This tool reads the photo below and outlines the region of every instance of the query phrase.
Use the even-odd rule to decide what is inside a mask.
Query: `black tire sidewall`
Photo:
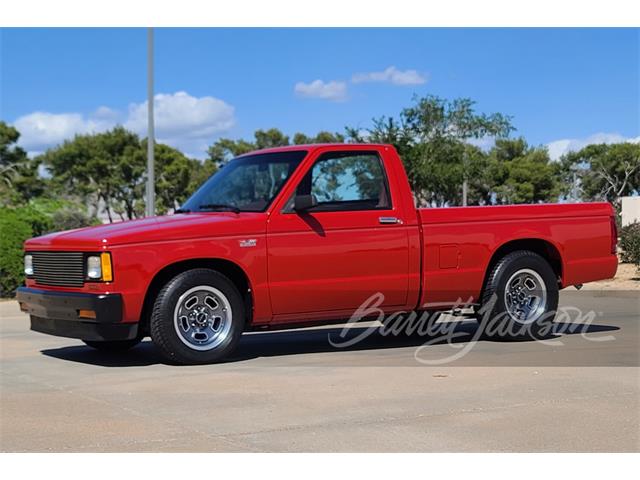
[[[218,272],[207,269],[193,269],[177,275],[166,284],[159,293],[155,301],[150,321],[151,338],[162,354],[169,362],[181,364],[199,364],[216,362],[228,355],[236,346],[244,329],[245,309],[241,296],[234,284],[225,276]],[[212,349],[201,351],[189,348],[179,337],[175,329],[173,315],[178,300],[183,293],[192,288],[204,285],[214,287],[224,294],[230,304],[232,312],[231,319],[231,330],[223,342]]]
[[[491,318],[496,320],[491,324],[487,324],[487,333],[490,337],[513,338],[537,338],[550,335],[553,321],[558,307],[559,293],[557,277],[548,262],[538,254],[527,251],[518,251],[507,255],[497,263],[491,274],[482,303],[489,301],[492,294],[496,295],[494,307],[491,312]],[[530,269],[539,274],[545,284],[547,295],[543,315],[533,322],[526,323],[517,321],[508,315],[504,299],[504,294],[507,282],[512,275],[522,269]],[[498,334],[491,333],[494,330],[501,330]]]

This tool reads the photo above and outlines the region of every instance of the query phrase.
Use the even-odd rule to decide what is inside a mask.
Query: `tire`
[[[166,361],[176,364],[205,364],[220,361],[234,350],[244,329],[245,321],[245,307],[240,293],[234,284],[223,274],[209,269],[192,269],[179,274],[165,284],[156,297],[150,319],[150,332],[152,340]]]
[[[480,327],[485,338],[498,339],[540,339],[551,335],[558,304],[559,291],[557,276],[547,261],[535,252],[523,250],[510,253],[501,258],[492,269],[484,286],[479,315]]]
[[[118,341],[98,341],[82,340],[85,344],[97,350],[104,352],[108,352],[113,353],[126,351],[134,347],[141,342],[142,338],[134,338],[134,339]]]

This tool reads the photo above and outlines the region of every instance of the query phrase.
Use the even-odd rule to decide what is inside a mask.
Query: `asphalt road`
[[[582,329],[568,329],[546,343],[473,341],[475,322],[454,320],[456,336],[452,345],[443,340],[418,338],[389,338],[375,333],[347,348],[332,347],[328,339],[340,340],[341,327],[334,327],[244,335],[237,354],[226,364],[180,367],[162,364],[149,340],[124,355],[110,356],[94,351],[77,341],[29,332],[27,318],[13,301],[0,303],[0,451],[376,451],[640,451],[639,295],[628,292],[563,292],[562,302],[594,313],[595,319]],[[349,332],[347,339],[364,334],[366,323]]]

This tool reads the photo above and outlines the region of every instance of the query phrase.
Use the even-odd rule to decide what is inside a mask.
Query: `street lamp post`
[[[155,186],[154,163],[154,146],[155,142],[154,129],[154,100],[153,71],[153,28],[148,28],[147,35],[147,51],[148,101],[148,124],[147,147],[147,174],[146,197],[146,215],[151,216],[155,215]]]

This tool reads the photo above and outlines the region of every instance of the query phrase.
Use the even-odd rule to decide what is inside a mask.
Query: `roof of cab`
[[[337,149],[352,148],[360,149],[362,148],[373,147],[377,148],[392,147],[390,144],[366,143],[320,143],[316,144],[307,144],[273,147],[252,151],[241,155],[239,157],[261,153],[271,153],[302,150],[312,151],[321,148],[333,148]]]

